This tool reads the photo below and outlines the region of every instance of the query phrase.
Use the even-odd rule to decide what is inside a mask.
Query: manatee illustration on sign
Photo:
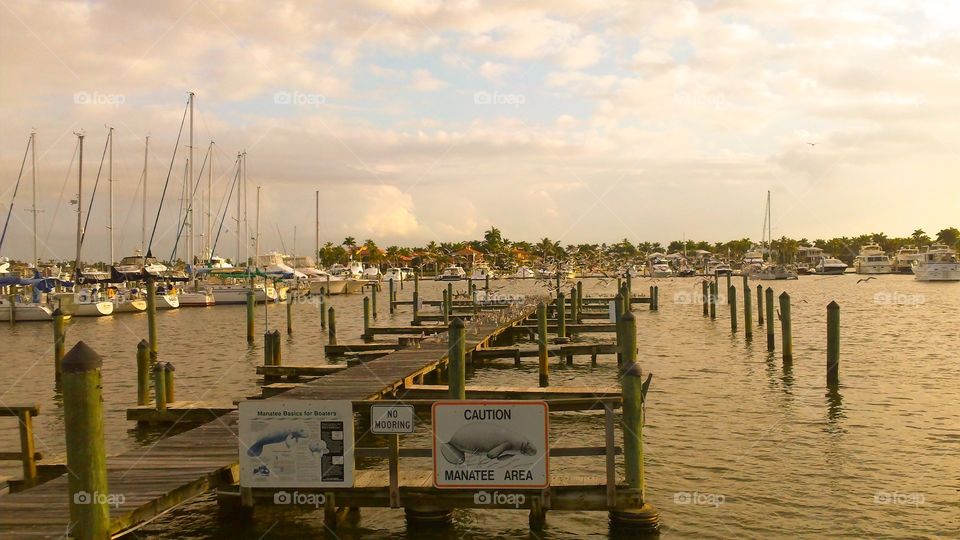
[[[434,486],[442,488],[510,487],[523,488],[543,488],[549,484],[548,464],[549,452],[547,441],[547,404],[542,401],[464,401],[438,401],[433,406],[434,464]]]

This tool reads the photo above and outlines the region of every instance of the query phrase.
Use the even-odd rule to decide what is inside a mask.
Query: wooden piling
[[[827,384],[832,387],[838,385],[839,381],[840,347],[840,306],[836,301],[832,301],[827,307]]]
[[[542,301],[537,308],[538,330],[538,342],[539,348],[538,352],[539,366],[539,383],[540,387],[549,387],[548,363],[547,334],[547,307]]]
[[[277,366],[282,366],[282,359],[281,338],[279,330],[274,330],[272,336],[271,344],[272,348],[272,365]]]
[[[465,346],[465,324],[459,317],[455,317],[448,327],[448,359],[449,363],[448,374],[448,390],[450,399],[455,399],[462,400],[466,398],[465,391],[465,373],[466,369]]]
[[[375,285],[377,286],[371,287],[371,291],[370,295],[371,299],[372,317],[374,320],[378,318],[377,299],[378,295],[379,285]]]
[[[642,379],[642,371],[637,361],[636,318],[630,311],[623,314],[621,321],[623,329],[619,334],[625,337],[622,348],[624,358],[621,379],[623,401],[622,412],[623,451],[626,481],[631,495],[631,506],[611,509],[610,516],[614,525],[643,529],[650,531],[658,530],[659,524],[659,512],[645,501],[645,483],[643,437],[645,387],[649,385],[649,378],[645,384]]]
[[[325,330],[327,325],[327,318],[326,303],[325,298],[326,294],[321,294],[319,302],[320,320],[321,330]]]
[[[570,319],[572,323],[577,324],[579,320],[579,315],[577,311],[578,307],[577,289],[574,285],[570,290]]]
[[[782,357],[784,362],[788,362],[792,360],[792,336],[791,309],[790,296],[785,290],[779,297],[782,343]]]
[[[653,288],[654,292],[653,297],[651,300],[652,301],[654,306],[654,310],[657,311],[659,310],[659,285],[655,285]],[[631,303],[632,305],[632,300]]]
[[[253,290],[248,290],[246,294],[246,327],[247,343],[253,343],[254,339],[255,294]]]
[[[618,366],[622,365],[623,357],[621,345],[623,339],[620,334],[622,329],[620,323],[624,311],[623,307],[624,299],[622,294],[618,292],[618,293],[614,298],[614,322],[616,325],[616,337],[618,345],[617,350],[617,362]]]
[[[558,338],[562,339],[566,338],[566,302],[564,293],[558,290],[556,300],[557,322],[557,330]]]
[[[144,406],[149,404],[150,390],[150,358],[149,343],[145,340],[141,340],[137,346],[136,360],[137,362],[137,402],[138,406]]]
[[[148,334],[148,339],[150,347],[151,360],[155,362],[158,356],[158,338],[156,324],[156,284],[153,276],[148,276],[146,281],[147,289],[147,312]],[[248,331],[248,342],[252,342],[252,331]],[[248,321],[248,328],[252,324]]]
[[[486,271],[484,277],[484,287],[485,291],[489,296],[490,288],[490,280],[489,271]]]
[[[286,329],[287,335],[293,335],[292,318],[292,310],[293,298],[290,294],[286,301]]]
[[[743,278],[743,289],[744,296],[743,300],[744,304],[744,319],[745,335],[748,340],[752,338],[752,297],[748,282],[748,276],[744,275]]]
[[[774,297],[774,290],[769,286],[765,291],[765,304],[767,324],[766,332],[767,338],[767,351],[775,351],[775,340],[774,305],[773,301]]]
[[[336,326],[336,321],[335,310],[333,306],[328,308],[328,345],[337,345]]]
[[[443,297],[441,307],[443,317],[443,321],[444,325],[449,325],[449,319],[450,311],[449,307],[450,301],[450,296],[447,289],[444,289],[442,292]]]
[[[388,284],[389,306],[389,313],[392,314],[395,312],[395,308],[394,304],[395,300],[395,292],[394,279],[390,279]]]
[[[55,381],[60,381],[62,372],[62,361],[64,357],[65,343],[65,333],[64,316],[59,307],[53,313],[54,352]]]
[[[710,284],[710,319],[717,319],[717,284],[714,282]]]
[[[759,326],[764,326],[764,307],[763,288],[761,284],[758,284],[756,289],[757,291],[757,299],[758,321]]]
[[[174,378],[175,368],[171,362],[163,362],[164,387],[166,399],[166,403],[171,403],[175,401],[175,389]]]
[[[167,407],[166,377],[164,371],[164,362],[157,361],[154,365],[152,371],[153,371],[154,383],[155,407],[158,412],[165,412]]]
[[[419,325],[419,292],[415,290],[412,294],[412,310],[413,314],[412,323],[414,325]]]
[[[273,365],[273,359],[272,332],[268,330],[263,335],[263,366],[269,366]]]
[[[583,303],[583,286],[582,281],[577,281],[576,285],[577,291],[577,324],[582,323]]]
[[[703,316],[705,317],[709,316],[709,298],[710,292],[708,279],[701,282],[702,288],[702,306]]]
[[[101,374],[102,358],[81,340],[63,359],[63,402],[69,490],[70,524],[70,537],[86,540],[100,540],[110,537],[110,522],[103,423],[102,378]]]
[[[365,342],[371,340],[371,336],[369,332],[371,325],[371,318],[370,299],[368,296],[364,296],[362,301],[363,309],[363,333],[362,338]]]
[[[736,287],[731,284],[728,288],[728,293],[727,297],[730,315],[730,319],[731,331],[735,333],[738,325],[737,314],[736,291]]]

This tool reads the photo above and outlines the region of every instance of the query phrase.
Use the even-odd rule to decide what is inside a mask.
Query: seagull
[[[811,146],[815,146],[817,144],[814,142],[809,142],[805,143]]]
[[[862,282],[866,282],[873,279],[877,279],[873,276],[870,276],[870,277],[858,279],[857,284],[861,283]]]

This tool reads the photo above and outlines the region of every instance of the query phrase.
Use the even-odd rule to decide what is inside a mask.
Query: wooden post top
[[[102,358],[91,348],[82,341],[79,341],[64,357],[61,365],[63,373],[80,373],[99,369],[102,365]]]

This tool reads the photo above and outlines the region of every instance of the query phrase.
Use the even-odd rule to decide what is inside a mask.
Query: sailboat
[[[17,275],[9,273],[10,263],[7,258],[0,258],[0,286],[14,287],[26,285],[32,287],[33,293],[29,300],[20,295],[0,295],[0,321],[47,321],[52,319],[52,310],[41,302],[40,290],[37,284],[22,279]],[[14,207],[15,198],[19,187],[27,155],[31,154],[32,170],[33,206],[33,266],[35,270],[38,263],[37,251],[36,202],[36,167],[35,132],[32,132],[28,140],[27,147],[4,226],[3,231],[0,235],[0,250],[2,250],[3,243]]]
[[[783,264],[776,264],[771,261],[767,261],[752,275],[761,280],[779,280],[798,279],[797,272]],[[765,228],[763,232],[763,238],[762,242],[765,249],[762,254],[765,255],[771,253],[772,241],[772,228],[771,195],[769,190],[767,196],[765,219]]]
[[[201,286],[195,272],[195,243],[194,226],[195,214],[194,210],[195,196],[195,190],[189,185],[193,180],[194,152],[194,109],[195,93],[189,92],[189,136],[187,190],[189,196],[186,215],[188,231],[187,243],[188,247],[188,274],[191,285],[179,292],[179,302],[180,306],[203,307],[215,305],[215,298],[210,288]],[[208,174],[208,194],[212,185],[212,158],[213,142],[211,141],[204,164],[209,161]],[[203,236],[209,241],[209,233]],[[207,218],[209,222],[209,212]]]
[[[78,139],[79,153],[78,177],[77,214],[76,245],[76,255],[74,263],[74,275],[75,283],[73,292],[54,294],[49,298],[51,306],[58,308],[63,312],[75,316],[103,316],[112,315],[115,305],[107,299],[105,290],[100,288],[98,284],[92,285],[86,285],[79,282],[82,276],[81,251],[84,232],[82,188],[83,141],[86,136],[82,133],[76,133]]]

